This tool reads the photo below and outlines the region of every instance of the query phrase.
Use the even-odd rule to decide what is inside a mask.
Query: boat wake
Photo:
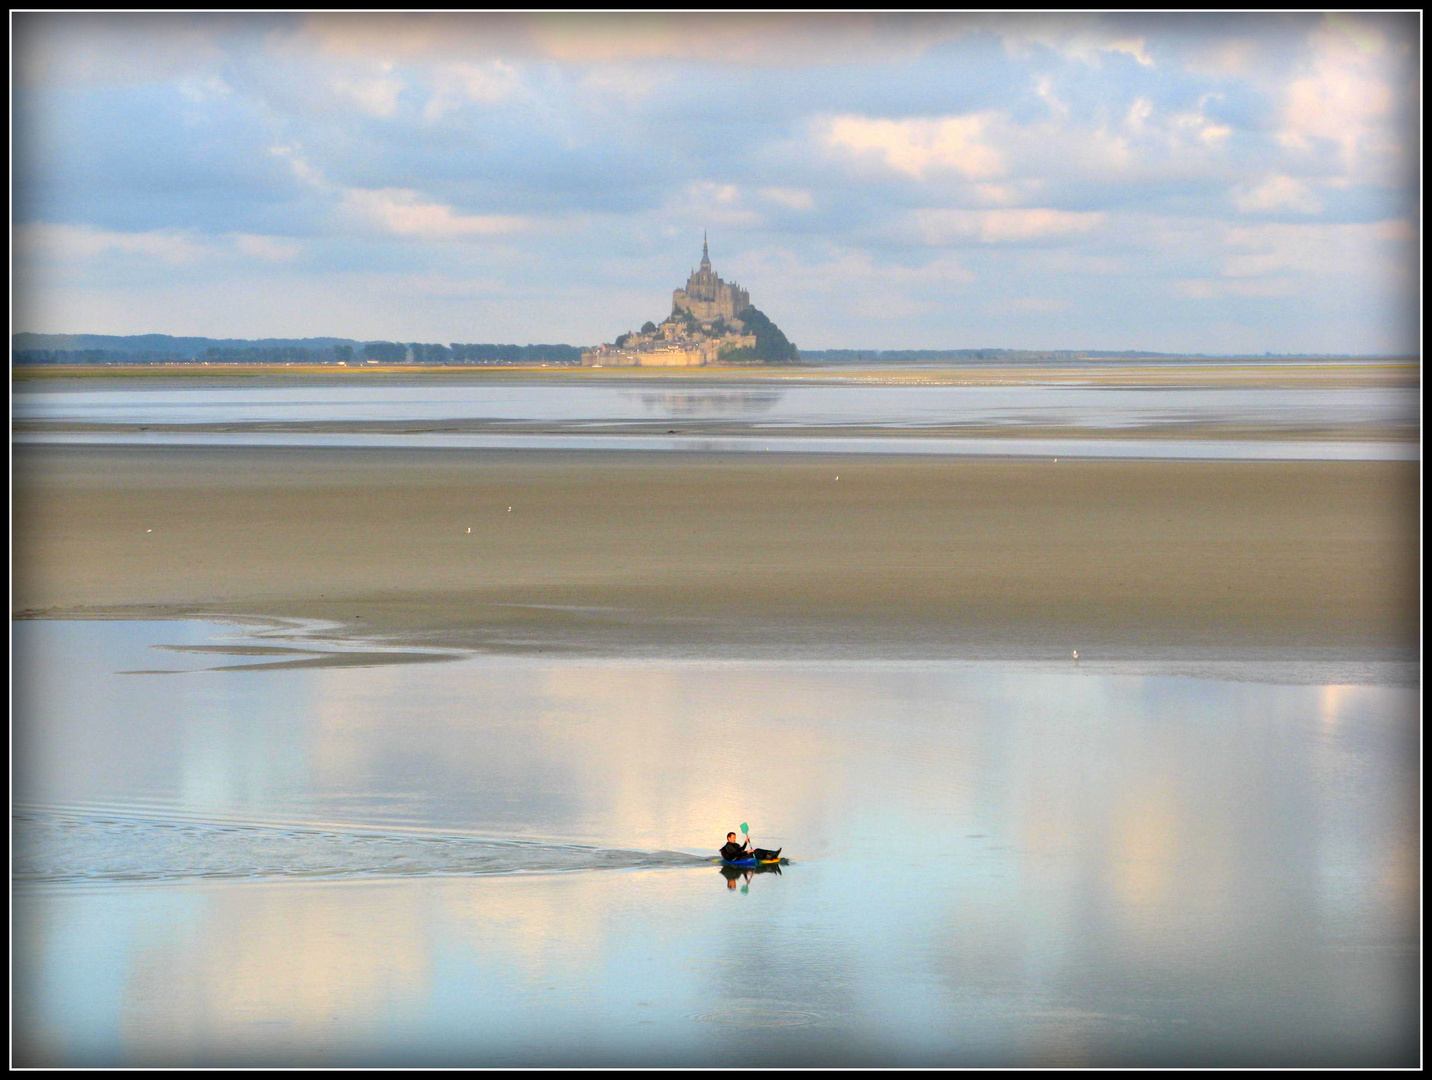
[[[711,864],[711,859],[682,852],[625,850],[546,842],[490,839],[459,835],[332,827],[288,826],[194,820],[90,809],[17,807],[13,813],[12,881],[17,884],[91,884],[206,879],[334,878],[486,875],[699,866]]]

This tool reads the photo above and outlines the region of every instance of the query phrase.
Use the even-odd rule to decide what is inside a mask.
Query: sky
[[[665,316],[710,235],[712,263],[804,349],[1088,348],[1196,352],[1408,354],[1420,348],[1420,23],[1416,15],[896,16],[862,15],[80,15],[12,14],[13,330],[32,332],[593,344]]]

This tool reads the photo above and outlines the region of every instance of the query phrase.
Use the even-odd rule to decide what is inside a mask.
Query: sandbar
[[[86,446],[14,447],[13,614],[17,617],[178,617],[204,614],[328,620],[359,636],[478,649],[711,652],[783,649],[907,656],[1160,656],[1288,650],[1305,656],[1381,650],[1413,657],[1420,636],[1418,463],[978,459],[890,456],[589,453],[559,451]]]

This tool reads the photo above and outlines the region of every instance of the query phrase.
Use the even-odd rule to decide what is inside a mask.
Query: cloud
[[[71,319],[103,311],[141,325],[135,302],[183,320],[248,319],[261,336],[278,308],[204,311],[188,302],[200,296],[261,295],[279,277],[309,300],[331,287],[325,318],[401,322],[413,336],[430,316],[460,335],[462,296],[511,334],[595,341],[615,332],[610,312],[628,296],[634,315],[671,288],[705,225],[730,269],[807,337],[872,343],[862,319],[889,341],[1018,340],[1024,314],[1037,337],[1063,332],[1111,342],[1138,324],[1141,344],[1157,346],[1160,300],[1187,294],[1200,314],[1167,333],[1186,347],[1252,326],[1267,297],[1266,335],[1301,334],[1300,348],[1329,333],[1328,350],[1389,336],[1377,323],[1415,279],[1417,42],[1415,17],[1228,16],[574,15],[71,16],[17,15],[13,216],[32,289],[63,292]],[[347,284],[373,273],[421,280],[455,298],[380,304]],[[1266,233],[1259,225],[1348,225],[1353,231]],[[1036,302],[1076,295],[1075,309],[1054,320]],[[317,306],[285,305],[290,325],[317,318]],[[795,253],[789,266],[754,259],[777,245]],[[860,298],[836,312],[841,280]],[[1296,285],[1297,327],[1285,298]],[[164,282],[186,303],[163,301]]]
[[[366,113],[377,118],[391,118],[398,112],[399,96],[405,86],[402,80],[390,74],[392,62],[385,62],[381,67],[380,73],[375,75],[336,75],[330,81],[329,86],[335,93],[356,103]]]
[[[981,19],[980,22],[999,35],[1007,51],[1015,57],[1027,58],[1036,48],[1050,50],[1066,58],[1099,69],[1110,55],[1125,55],[1144,67],[1154,67],[1154,61],[1148,54],[1146,36],[1129,34],[1114,21],[1095,16],[1035,15],[1016,15]]]
[[[962,16],[932,15],[659,13],[383,14],[335,13],[307,17],[298,36],[313,50],[330,55],[369,57],[376,55],[414,59],[533,58],[572,64],[669,61],[692,61],[744,66],[823,65],[866,62],[908,62],[943,41],[957,39],[977,28],[976,22]]]
[[[1186,279],[1173,282],[1174,294],[1187,299],[1208,300],[1220,300],[1228,297],[1259,298],[1283,297],[1294,295],[1297,290],[1296,283],[1288,276],[1268,279],[1250,280],[1207,279]]]
[[[492,236],[525,230],[530,224],[526,218],[504,215],[459,215],[449,206],[438,203],[421,201],[420,193],[407,189],[388,188],[375,190],[349,189],[343,195],[341,209],[349,219],[396,236],[428,240],[446,240],[477,236]]]
[[[1107,213],[1100,211],[1079,212],[1044,208],[1022,209],[962,210],[956,209],[922,209],[913,213],[917,231],[926,244],[941,245],[964,239],[971,239],[989,243],[1065,238],[1087,233],[1102,227],[1107,219]]]
[[[1397,66],[1390,62],[1388,42],[1382,28],[1347,17],[1329,18],[1311,37],[1311,55],[1301,74],[1287,85],[1279,143],[1292,149],[1311,150],[1320,139],[1335,144],[1344,170],[1354,171],[1366,153],[1399,149],[1392,125],[1395,95],[1388,76]]]
[[[945,289],[975,281],[977,276],[953,255],[945,254],[914,265],[878,261],[862,250],[844,250],[829,258],[805,258],[783,247],[749,252],[742,261],[747,277],[768,282],[799,282],[802,292],[840,295],[859,303],[875,295],[888,299],[900,290],[909,287]],[[884,319],[894,314],[875,303],[864,305]]]
[[[301,248],[296,244],[277,237],[253,234],[235,234],[234,241],[239,251],[248,256],[271,262],[283,262],[292,260],[300,254]]]
[[[144,82],[188,76],[220,66],[225,53],[224,32],[235,30],[237,19],[148,13],[49,13],[16,13],[13,19],[15,68],[18,83],[25,86],[61,85],[66,86]]]
[[[668,204],[667,210],[685,222],[693,222],[703,227],[707,224],[738,229],[758,228],[763,222],[761,214],[745,206],[742,192],[736,184],[702,181],[690,185],[675,199]]]
[[[1308,214],[1319,214],[1323,208],[1321,201],[1316,197],[1306,183],[1286,175],[1272,175],[1255,184],[1245,184],[1236,189],[1233,196],[1235,205],[1240,212],[1251,213],[1286,211]]]
[[[1021,297],[1009,299],[999,299],[986,304],[986,310],[996,314],[1057,314],[1069,311],[1075,306],[1071,301],[1054,298]]]
[[[814,209],[814,201],[810,192],[803,190],[787,188],[772,187],[761,189],[759,193],[763,198],[795,211],[808,211]]]
[[[829,147],[861,156],[874,156],[882,159],[889,168],[917,179],[923,179],[930,171],[952,171],[971,179],[988,179],[1001,175],[1006,167],[1003,155],[983,142],[983,136],[992,119],[990,113],[936,118],[876,119],[855,115],[836,115],[818,124],[818,138]]]
[[[320,170],[315,167],[300,152],[295,146],[278,145],[267,148],[269,153],[288,162],[294,176],[307,186],[322,189],[326,189],[330,187]]]
[[[1227,228],[1224,232],[1224,245],[1237,251],[1223,259],[1222,275],[1229,278],[1248,278],[1288,273],[1301,276],[1385,274],[1404,264],[1416,234],[1409,221],[1397,219],[1374,223],[1322,224],[1271,223]]]
[[[106,230],[85,225],[49,224],[32,224],[17,229],[17,248],[31,258],[62,261],[88,260],[112,253],[143,256],[170,265],[179,265],[191,263],[205,254],[206,248],[191,231],[159,230],[129,233]]]
[[[521,81],[517,67],[500,59],[486,64],[440,64],[433,71],[434,92],[423,109],[423,119],[431,123],[467,101],[487,106],[495,105],[507,99],[519,88]]]

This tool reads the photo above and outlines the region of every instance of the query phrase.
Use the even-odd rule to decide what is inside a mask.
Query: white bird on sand
[[[467,527],[466,532],[467,534],[471,534],[471,530],[472,531],[470,527]]]
[[[1076,648],[1072,653],[1072,657],[1077,664],[1078,658],[1078,653]]]

